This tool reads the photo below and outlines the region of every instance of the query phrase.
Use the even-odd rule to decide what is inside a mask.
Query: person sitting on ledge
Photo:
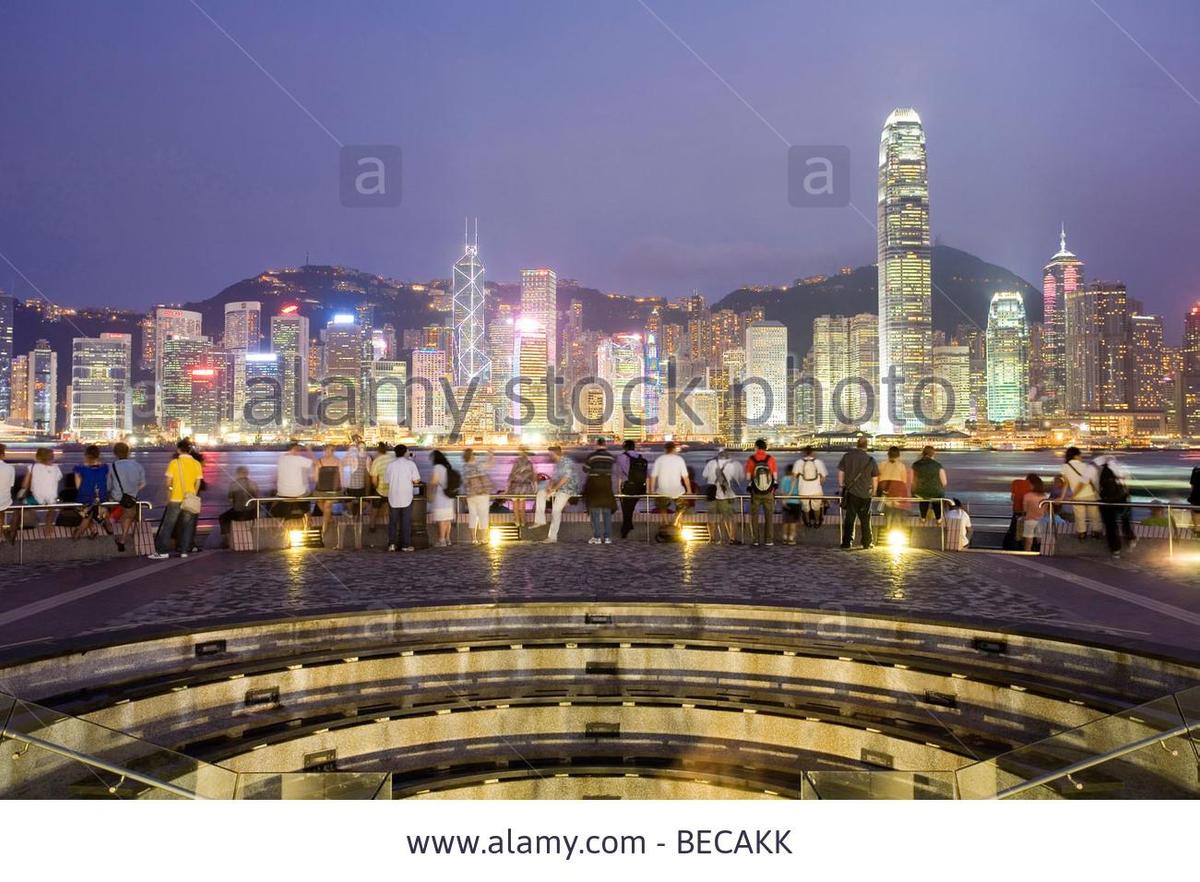
[[[229,509],[220,514],[218,519],[220,527],[222,548],[228,548],[232,522],[251,521],[256,518],[256,510],[249,500],[260,497],[260,492],[256,483],[251,480],[247,466],[238,466],[235,472],[235,477],[228,490]]]
[[[287,449],[277,460],[277,478],[275,495],[283,499],[299,499],[310,495],[309,480],[314,463],[300,442],[293,440]],[[286,519],[302,517],[306,519],[310,511],[310,503],[306,501],[281,501],[272,506],[272,513],[276,518]]]

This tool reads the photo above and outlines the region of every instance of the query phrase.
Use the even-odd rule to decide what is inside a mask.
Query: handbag
[[[113,469],[113,474],[121,494],[119,500],[119,504],[122,509],[129,510],[136,508],[138,501],[134,495],[130,494],[125,491],[119,474],[119,470],[114,462]]]
[[[202,509],[202,501],[199,495],[193,492],[185,492],[180,504],[182,512],[198,515]],[[183,487],[183,472],[181,460],[176,459],[180,476],[181,490]]]

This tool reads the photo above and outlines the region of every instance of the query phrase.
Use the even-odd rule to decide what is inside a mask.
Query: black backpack
[[[626,482],[634,492],[643,492],[647,484],[648,470],[648,461],[642,456],[638,454],[629,454],[629,462],[628,475]]]
[[[1124,482],[1107,461],[1101,468],[1098,479],[1098,492],[1100,500],[1107,503],[1121,503],[1128,500],[1129,494]]]
[[[776,484],[774,476],[771,471],[769,458],[764,457],[760,459],[753,459],[754,465],[751,476],[750,485],[752,492],[762,494],[768,493],[775,489]]]
[[[451,467],[447,467],[446,485],[444,489],[445,495],[449,497],[455,497],[459,494],[462,483],[462,477],[460,472]]]

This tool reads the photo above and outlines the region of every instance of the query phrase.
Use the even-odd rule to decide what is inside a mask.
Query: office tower
[[[1066,298],[1083,286],[1084,262],[1066,248],[1065,224],[1060,229],[1060,248],[1044,269],[1043,284],[1044,331],[1042,348],[1043,382],[1040,390],[1043,401],[1043,408],[1046,413],[1062,413],[1066,408],[1067,362],[1066,345]]]
[[[1078,416],[1093,412],[1129,409],[1131,386],[1129,352],[1130,328],[1127,292],[1123,283],[1095,282],[1068,293],[1065,302],[1064,332],[1066,364],[1066,407],[1069,414]]]
[[[747,419],[760,425],[773,426],[786,425],[788,418],[788,351],[787,328],[778,321],[755,321],[747,326],[745,349],[747,379],[756,381],[749,384],[746,389],[746,409]]]
[[[1017,292],[997,292],[992,297],[987,326],[987,394],[989,419],[994,423],[1027,419],[1028,367],[1028,330],[1022,296]]]
[[[151,312],[139,320],[138,327],[140,337],[138,367],[142,371],[154,371],[156,363],[155,349],[156,343],[156,325],[154,313]]]
[[[1183,386],[1183,409],[1181,421],[1184,434],[1189,437],[1200,438],[1200,303],[1198,303],[1185,315],[1182,354]]]
[[[443,381],[450,374],[446,351],[436,349],[415,349],[411,356],[412,367],[411,374],[413,380],[409,399],[411,407],[409,422],[412,434],[443,435],[449,427]]]
[[[912,108],[898,108],[889,115],[881,135],[878,182],[878,271],[879,369],[881,376],[890,378],[894,370],[896,379],[881,386],[880,427],[883,432],[917,431],[921,428],[914,412],[914,392],[930,372],[932,327],[929,200],[925,137],[919,115]]]
[[[521,318],[537,322],[543,330],[547,341],[547,362],[551,365],[557,365],[557,277],[555,271],[545,268],[521,270]]]
[[[223,361],[217,359],[211,339],[206,337],[170,336],[163,340],[157,351],[162,370],[161,390],[158,397],[160,426],[165,432],[183,435],[200,432],[207,434],[215,433],[219,427],[220,415],[225,412],[224,392],[226,381]],[[201,381],[199,391],[204,396],[193,398],[193,375],[196,370],[201,372],[195,376]]]
[[[12,359],[12,393],[9,416],[7,421],[13,425],[25,427],[30,426],[29,393],[29,360],[27,355],[18,355]]]
[[[978,425],[988,422],[987,397],[986,332],[973,324],[957,324],[954,335],[954,341],[958,344],[967,346],[970,354],[970,402],[968,414],[968,422]]]
[[[740,326],[738,314],[731,309],[722,309],[711,313],[710,317],[712,341],[712,366],[719,366],[721,353],[730,348],[741,346],[745,329]]]
[[[861,313],[848,318],[848,349],[850,356],[849,366],[854,382],[847,386],[846,393],[843,397],[845,412],[856,420],[861,419],[860,428],[871,428],[877,424],[880,403],[879,396],[879,363],[878,316],[870,313]]]
[[[933,387],[932,409],[929,416],[943,421],[940,428],[949,431],[963,431],[971,413],[971,358],[970,347],[963,345],[947,345],[934,348],[932,352],[932,372],[938,381]]]
[[[325,344],[318,338],[309,338],[307,367],[308,373],[308,385],[306,403],[315,395],[319,394],[321,390],[321,382],[325,358]]]
[[[242,430],[267,435],[282,435],[290,432],[291,424],[285,420],[285,400],[279,393],[286,388],[286,377],[291,374],[286,368],[283,355],[279,352],[254,352],[239,351],[231,353],[232,369],[235,379],[233,386],[232,423]]]
[[[354,313],[336,313],[322,332],[323,360],[321,375],[322,387],[329,401],[341,397],[345,401],[339,406],[329,408],[319,416],[326,422],[343,422],[352,426],[362,425],[363,406],[362,401],[363,378],[362,374],[364,343],[362,329]]]
[[[812,370],[814,390],[815,430],[819,432],[838,431],[849,427],[849,420],[838,419],[838,410],[845,416],[850,416],[843,398],[846,388],[850,384],[849,321],[846,316],[818,316],[813,323]]]
[[[617,334],[601,342],[598,348],[597,358],[598,376],[609,385],[612,397],[612,412],[605,429],[615,437],[641,439],[645,437],[643,422],[645,414],[645,385],[642,380],[645,368],[645,351],[641,334]]]
[[[70,432],[79,441],[112,441],[132,432],[131,368],[132,352],[132,335],[117,333],[102,333],[98,338],[74,338],[72,346]]]
[[[1130,361],[1131,369],[1131,401],[1133,409],[1141,411],[1161,410],[1164,404],[1161,383],[1163,375],[1163,316],[1134,313],[1129,316],[1131,337]]]
[[[155,385],[155,414],[161,422],[164,415],[162,405],[164,374],[164,344],[170,337],[198,339],[202,336],[202,315],[197,312],[170,307],[159,306],[154,309],[153,346]]]
[[[367,365],[367,424],[380,431],[381,435],[396,435],[395,429],[406,422],[407,403],[406,384],[408,375],[406,361],[379,359]]]
[[[270,320],[270,350],[280,354],[281,394],[282,403],[281,412],[282,428],[286,431],[292,429],[298,421],[306,421],[308,412],[309,360],[309,319],[299,314],[298,305],[290,304],[283,307],[279,315],[272,316]]]
[[[253,301],[239,301],[224,304],[224,326],[223,349],[228,352],[258,351],[260,347],[261,333],[261,303]]]
[[[12,399],[13,387],[12,366],[14,339],[15,299],[0,291],[0,423],[9,421],[12,411]]]
[[[455,337],[455,355],[454,374],[456,383],[467,387],[473,379],[482,385],[490,380],[490,362],[485,323],[485,305],[484,268],[478,253],[478,225],[476,221],[474,242],[468,241],[464,233],[464,253],[453,266],[452,273],[452,321]]]
[[[38,340],[28,356],[29,401],[30,423],[35,432],[41,435],[54,435],[57,430],[57,355],[46,340]]]
[[[546,329],[535,319],[522,315],[514,324],[514,352],[512,361],[517,382],[511,407],[513,432],[529,442],[539,440],[549,431],[547,383],[548,350]]]
[[[1183,417],[1185,405],[1182,347],[1163,346],[1161,364],[1161,376],[1159,382],[1160,398],[1163,407],[1165,432],[1170,436],[1179,437],[1184,435]]]
[[[372,345],[374,349],[374,360],[397,360],[399,356],[399,349],[395,327],[390,323],[385,323],[382,327],[374,330],[372,334]]]
[[[646,427],[643,435],[658,434],[662,432],[662,397],[668,382],[663,370],[663,363],[659,357],[656,335],[648,332],[645,337],[644,352],[644,366],[643,371],[646,383],[643,397]]]

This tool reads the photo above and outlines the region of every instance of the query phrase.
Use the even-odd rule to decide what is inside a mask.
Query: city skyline
[[[667,1],[657,11],[771,126],[765,126],[643,9],[515,11],[481,8],[464,40],[463,69],[427,72],[423,93],[369,52],[342,59],[316,79],[299,62],[317,55],[331,12],[305,3],[272,28],[287,34],[285,44],[262,38],[265,11],[215,4],[210,12],[341,142],[398,143],[406,152],[405,195],[395,212],[354,211],[336,204],[334,143],[193,9],[170,10],[137,25],[155,37],[129,45],[129,9],[85,9],[51,27],[36,6],[9,12],[15,47],[0,65],[26,93],[0,157],[16,174],[0,179],[0,201],[14,209],[0,220],[0,250],[17,269],[0,265],[0,286],[23,298],[37,288],[64,305],[125,302],[138,307],[200,299],[267,266],[315,262],[362,267],[396,278],[440,278],[451,260],[441,230],[469,214],[497,224],[489,249],[492,277],[513,280],[523,265],[549,265],[604,290],[678,297],[695,288],[716,296],[744,282],[774,284],[841,265],[867,263],[874,232],[854,211],[800,211],[786,206],[782,143],[841,143],[851,148],[851,197],[868,205],[878,120],[897,104],[920,106],[933,148],[934,235],[1037,281],[1048,233],[1064,219],[1095,273],[1153,293],[1152,308],[1177,315],[1192,301],[1200,272],[1187,239],[1200,207],[1186,149],[1200,127],[1184,93],[1094,8],[1075,13],[1040,3],[1000,10],[917,3],[873,10],[871,29],[851,12],[829,11],[828,35],[848,34],[890,74],[880,79],[830,62],[839,39],[816,40],[782,75],[773,47],[801,12],[764,3],[760,19],[707,5],[696,16]],[[1178,49],[1200,12],[1181,2],[1113,13],[1186,89],[1200,81],[1196,58]],[[460,23],[444,10],[388,10],[376,30],[420,28],[436,36]],[[1053,36],[1066,29],[1104,51],[1105,65],[1090,72],[1064,58]],[[606,77],[607,100],[588,72],[614,40],[640,62]],[[505,59],[526,42],[532,14],[550,36],[522,72]],[[1084,139],[1038,123],[1064,108],[1107,137]],[[93,81],[106,115],[82,107],[67,85],[84,73]],[[250,154],[235,153],[228,132],[244,124],[263,137]],[[449,119],[435,112],[469,95],[484,111]],[[968,50],[957,35],[975,30],[994,34],[996,48]],[[521,100],[544,121],[536,139],[520,125]],[[620,127],[603,126],[613,95],[629,113]],[[797,98],[794,85],[831,76],[827,90]],[[392,119],[377,97],[397,91],[406,110]],[[189,204],[190,212],[161,215],[162,204]],[[373,41],[342,21],[335,32]],[[32,111],[41,105],[61,108],[52,118]],[[163,52],[196,63],[164,64]],[[139,81],[144,71],[155,71],[155,88]],[[1159,107],[1178,108],[1165,126]],[[48,43],[57,27],[72,38]],[[567,64],[566,45],[584,64]]]

